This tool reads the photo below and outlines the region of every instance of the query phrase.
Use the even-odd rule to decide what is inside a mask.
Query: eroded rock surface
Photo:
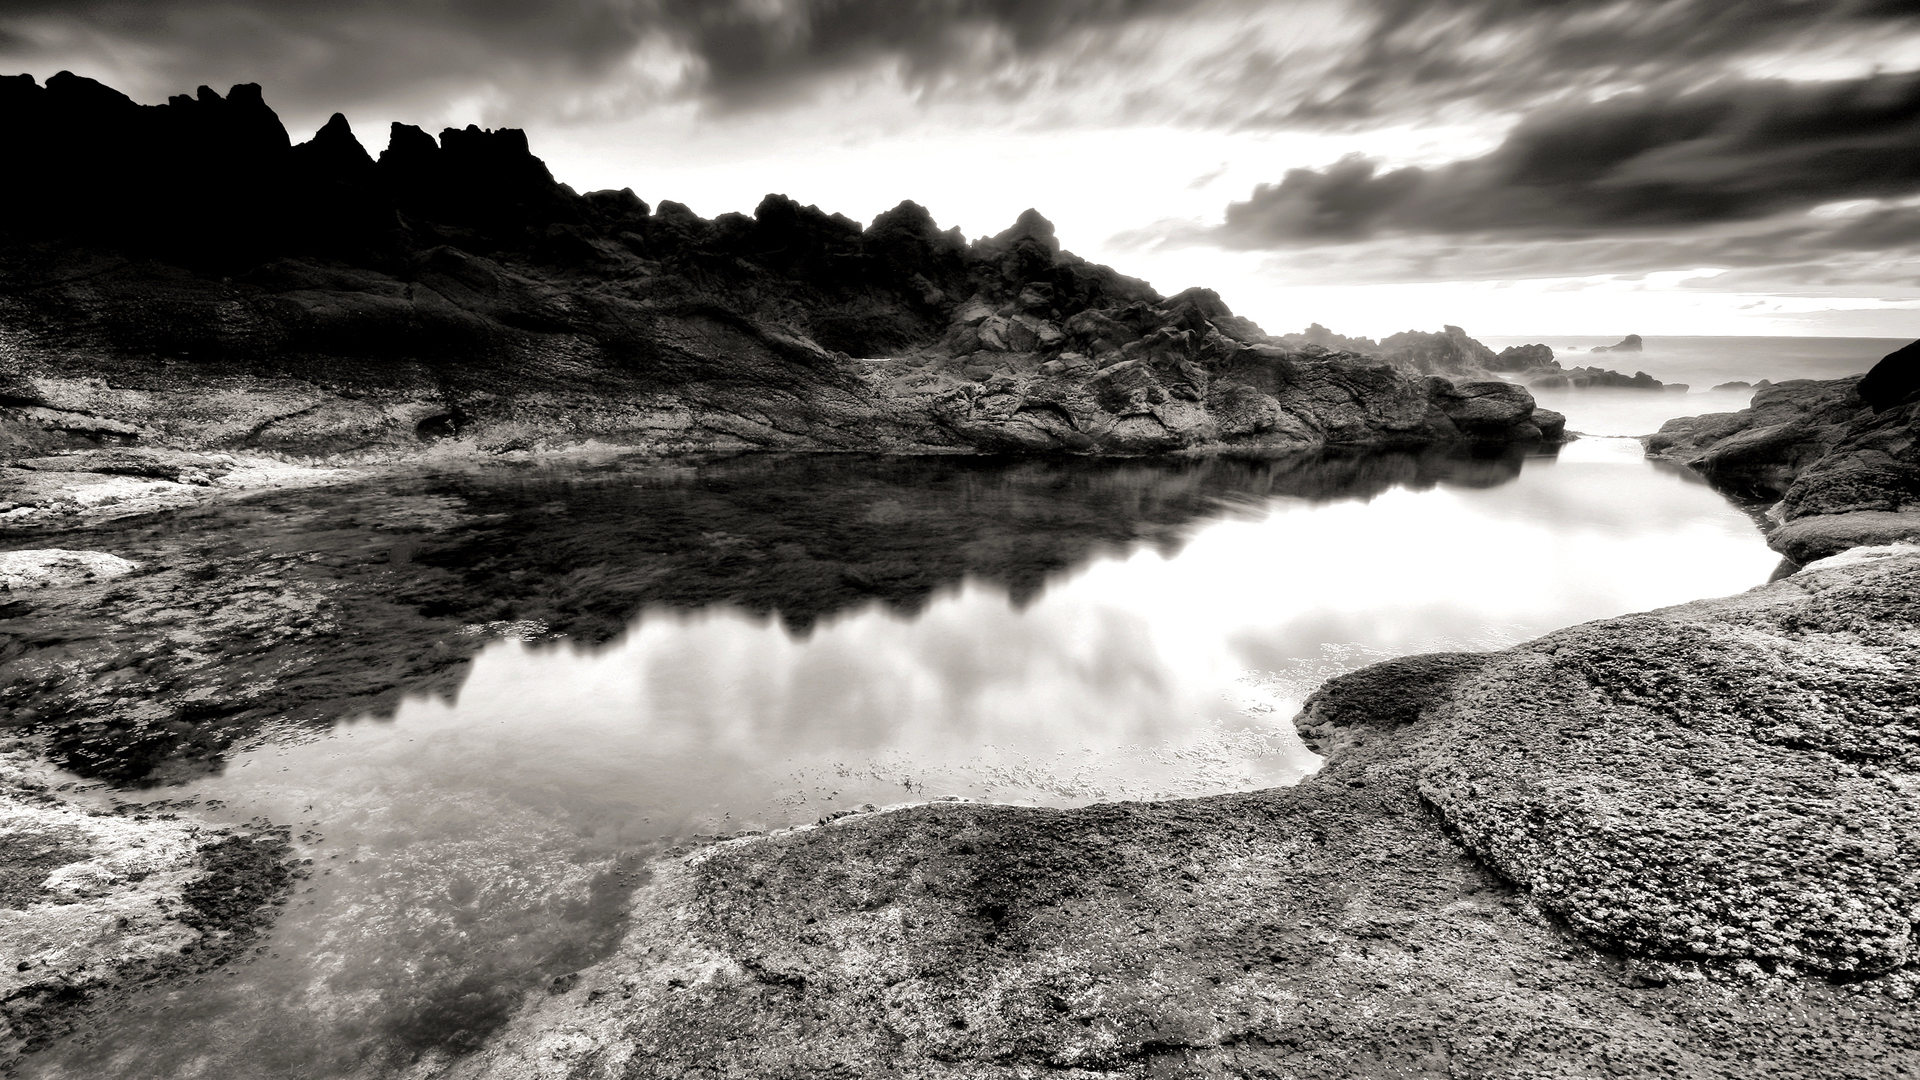
[[[1330,762],[1299,787],[1183,802],[1054,810],[947,803],[839,819],[826,826],[730,842],[657,863],[620,953],[532,1003],[506,1033],[451,1075],[503,1077],[808,1076],[1488,1076],[1881,1077],[1920,1067],[1911,935],[1916,888],[1912,785],[1920,742],[1920,688],[1908,676],[1920,652],[1920,550],[1864,551],[1742,595],[1577,627],[1501,653],[1408,658],[1334,680],[1313,699],[1300,725]]]

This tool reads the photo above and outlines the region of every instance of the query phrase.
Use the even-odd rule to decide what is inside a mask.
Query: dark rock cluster
[[[1591,348],[1590,352],[1598,353],[1615,352],[1643,352],[1643,340],[1638,334],[1629,334],[1622,341],[1610,346],[1596,346]]]
[[[863,225],[780,196],[710,221],[671,201],[652,208],[629,190],[579,193],[555,181],[519,130],[446,129],[438,136],[397,124],[376,158],[337,114],[312,139],[295,145],[252,84],[149,106],[65,72],[40,85],[24,75],[0,84],[0,109],[21,163],[0,177],[0,307],[11,337],[0,385],[0,443],[16,454],[119,443],[187,449],[389,450],[460,438],[483,453],[595,438],[657,449],[740,447],[1146,452],[1209,445],[1313,446],[1556,439],[1560,421],[1520,390],[1455,386],[1487,378],[1446,363],[1396,364],[1271,338],[1204,289],[1164,297],[1146,284],[1063,251],[1049,221],[1030,210],[1005,232],[969,242],[909,201]]]
[[[1791,380],[1758,389],[1748,410],[1671,420],[1645,441],[1649,454],[1681,462],[1730,495],[1772,505],[1770,544],[1795,564],[1822,558],[1858,544],[1920,539],[1920,348],[1912,344],[1885,357],[1867,375],[1835,380]]]

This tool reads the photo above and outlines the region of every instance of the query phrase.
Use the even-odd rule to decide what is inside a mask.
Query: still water
[[[913,600],[825,604],[797,619],[781,606],[711,597],[669,574],[610,641],[497,638],[481,652],[455,696],[409,698],[390,719],[364,719],[254,747],[180,793],[219,817],[293,823],[315,867],[255,958],[152,996],[85,1036],[29,1058],[24,1073],[44,1077],[321,1077],[425,1075],[486,1037],[529,992],[604,955],[620,935],[623,903],[647,857],[698,835],[790,826],[863,805],[960,798],[1065,806],[1115,799],[1197,795],[1295,782],[1318,765],[1289,724],[1302,698],[1327,677],[1393,655],[1436,649],[1493,649],[1582,621],[1745,589],[1764,581],[1777,562],[1749,518],[1693,479],[1646,462],[1632,440],[1592,439],[1536,456],[1392,458],[1374,462],[894,463],[881,483],[869,459],[812,459],[802,475],[760,462],[711,463],[644,484],[603,467],[585,484],[558,467],[502,481],[505,501],[539,508],[555,531],[517,541],[559,549],[591,508],[647,490],[646,516],[685,516],[688,534],[719,548],[759,543],[689,510],[721,488],[764,508],[817,496],[894,544],[895,564],[964,567]],[[1056,532],[1040,571],[1014,542],[921,529],[931,501],[968,518],[1006,516],[1011,534]],[[803,576],[797,568],[767,583],[771,597]],[[786,537],[766,550],[805,549],[806,538]],[[468,498],[490,481],[464,478]]]

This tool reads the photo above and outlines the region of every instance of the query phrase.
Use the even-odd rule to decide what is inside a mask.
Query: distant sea
[[[1538,343],[1550,346],[1562,367],[1595,365],[1631,374],[1641,370],[1664,383],[1688,383],[1689,393],[1618,390],[1535,391],[1541,405],[1567,414],[1570,430],[1597,436],[1637,436],[1654,432],[1669,418],[1743,409],[1750,401],[1751,391],[1711,391],[1712,386],[1734,381],[1829,379],[1865,372],[1883,356],[1904,346],[1912,339],[1847,337],[1645,336],[1642,353],[1590,353],[1592,346],[1616,344],[1624,335],[1606,338],[1573,335],[1475,336],[1496,351],[1512,345]]]

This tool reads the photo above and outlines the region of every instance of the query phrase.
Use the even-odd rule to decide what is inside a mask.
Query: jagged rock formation
[[[1527,344],[1503,349],[1488,365],[1490,370],[1500,371],[1523,372],[1538,368],[1559,369],[1551,347],[1543,344]]]
[[[1595,366],[1562,368],[1550,347],[1541,343],[1510,347],[1497,354],[1457,326],[1447,325],[1438,333],[1407,331],[1389,336],[1377,344],[1360,339],[1359,351],[1378,357],[1402,369],[1425,374],[1441,374],[1454,378],[1497,379],[1508,375],[1531,389],[1561,390],[1603,387],[1686,392],[1687,384],[1665,384],[1642,371],[1631,376]],[[1321,328],[1323,337],[1338,337]]]
[[[1622,341],[1611,346],[1594,346],[1589,350],[1594,353],[1617,352],[1643,352],[1643,340],[1638,334],[1629,334]]]
[[[518,130],[394,128],[376,159],[336,115],[309,141],[294,145],[254,85],[144,107],[97,83],[62,72],[41,87],[25,76],[0,82],[0,108],[24,167],[0,174],[1,437],[14,454],[123,443],[184,449],[392,450],[452,439],[481,451],[594,438],[659,449],[743,447],[1144,452],[1230,444],[1278,447],[1555,439],[1561,422],[1516,387],[1459,386],[1359,356],[1293,349],[1232,312],[1206,289],[1165,297],[1140,282],[1062,251],[1050,223],[1031,210],[1002,234],[968,243],[910,201],[862,226],[772,194],[753,212],[704,220],[672,201],[652,209],[629,190],[578,194],[554,180]],[[155,182],[124,185],[133,171]]]
[[[1748,410],[1672,420],[1645,441],[1649,455],[1679,461],[1735,497],[1775,504],[1769,514],[1778,525],[1768,542],[1796,564],[1825,557],[1855,545],[1920,539],[1920,380],[1913,375],[1920,350],[1910,345],[1884,358],[1867,375],[1835,380],[1791,380],[1757,390]]]
[[[1685,392],[1690,388],[1687,384],[1661,382],[1643,371],[1627,376],[1619,372],[1594,366],[1561,369],[1553,373],[1530,379],[1527,384],[1534,389],[1581,389],[1599,387],[1660,391]]]
[[[1296,787],[1198,800],[1060,810],[939,803],[718,845],[656,862],[618,953],[533,999],[503,1035],[452,1071],[460,1077],[660,1077],[690,1075],[1002,1078],[1046,1071],[1069,1076],[1493,1076],[1880,1077],[1920,1066],[1912,996],[1916,734],[1920,687],[1904,675],[1920,657],[1920,554],[1886,549],[1728,598],[1579,626],[1497,654],[1441,654],[1392,661],[1328,683],[1299,720],[1327,767]]]

